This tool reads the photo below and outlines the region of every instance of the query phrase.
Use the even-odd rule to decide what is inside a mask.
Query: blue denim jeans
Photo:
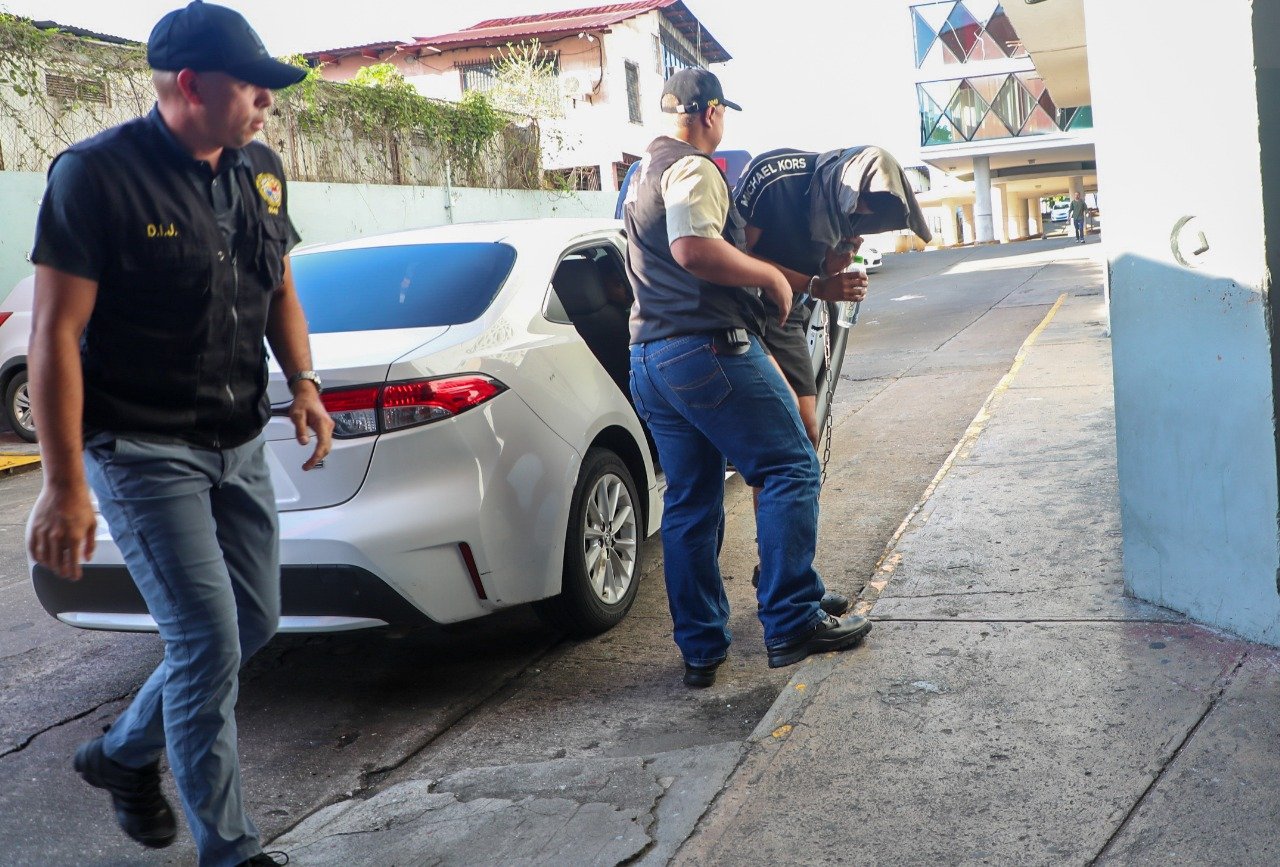
[[[109,758],[131,768],[154,762],[165,748],[202,865],[236,865],[261,851],[258,829],[246,815],[242,801],[234,710],[238,693],[238,669],[275,634],[280,608],[278,533],[274,496],[260,440],[233,449],[211,450],[101,435],[86,443],[85,462],[89,481],[103,515],[165,643],[165,657],[105,736],[104,751]]]
[[[761,573],[757,596],[766,645],[771,647],[811,631],[823,616],[818,603],[826,590],[813,566],[818,519],[819,464],[787,386],[754,337],[749,352],[738,356],[716,353],[709,334],[693,334],[653,341],[631,347],[631,391],[637,409],[654,436],[667,483],[662,529],[665,577],[676,642],[687,663],[708,664],[724,660],[731,638],[727,625],[729,608],[717,560],[723,536],[724,475],[727,457],[748,484],[761,488],[756,522]]]

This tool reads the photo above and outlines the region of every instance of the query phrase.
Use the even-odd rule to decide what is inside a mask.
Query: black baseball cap
[[[190,4],[164,15],[153,29],[147,43],[147,61],[155,70],[176,71],[187,68],[205,72],[223,72],[248,83],[271,89],[280,89],[300,82],[306,75],[306,70],[276,60],[270,56],[258,35],[239,12],[219,5],[194,0]]]
[[[663,90],[662,111],[670,113],[698,113],[711,106],[720,105],[741,111],[741,106],[725,99],[722,86],[717,76],[703,68],[685,68],[675,73],[667,80]],[[674,100],[665,99],[669,94]]]

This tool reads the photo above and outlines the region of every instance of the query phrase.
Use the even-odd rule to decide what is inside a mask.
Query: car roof
[[[508,243],[519,248],[539,247],[545,245],[564,245],[583,235],[591,235],[609,231],[621,232],[624,224],[619,220],[600,218],[537,218],[516,220],[472,222],[434,226],[366,236],[338,242],[322,243],[295,248],[299,254],[340,250],[442,243]]]

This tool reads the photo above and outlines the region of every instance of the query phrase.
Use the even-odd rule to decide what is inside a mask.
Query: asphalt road
[[[239,721],[247,800],[266,837],[278,835],[325,804],[407,777],[432,777],[462,769],[560,758],[633,756],[742,738],[753,728],[791,674],[767,668],[749,578],[755,559],[749,493],[736,478],[729,483],[723,569],[733,610],[734,649],[714,689],[693,693],[679,684],[680,660],[671,642],[657,538],[644,544],[640,597],[624,625],[590,642],[566,642],[522,609],[452,628],[315,637],[279,637],[249,663],[242,679]],[[818,566],[831,587],[853,594],[866,582],[891,535],[916,502],[1028,335],[1069,281],[1055,279],[1066,261],[1097,254],[1096,240],[1081,248],[1066,238],[993,247],[888,256],[855,329],[836,398],[828,481],[823,496]],[[39,471],[0,480],[0,864],[194,863],[189,835],[162,853],[143,852],[115,829],[105,794],[84,787],[68,766],[73,748],[113,719],[162,654],[154,636],[83,632],[63,626],[42,612],[29,586],[22,543],[23,525],[42,481]]]

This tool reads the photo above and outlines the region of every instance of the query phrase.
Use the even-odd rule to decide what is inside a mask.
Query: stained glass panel
[[[971,140],[981,140],[1011,137],[1013,135],[1005,124],[994,111],[989,111],[973,135]]]
[[[953,0],[949,2],[941,2],[925,4],[912,7],[913,11],[917,14],[936,32],[940,32],[956,4]]]
[[[965,140],[945,116],[940,118],[933,131],[925,143],[927,145],[937,145],[955,143]]]
[[[921,66],[934,43],[937,34],[920,16],[917,10],[913,8],[912,15],[915,32],[916,63],[917,69]]]
[[[966,140],[972,137],[987,111],[988,105],[978,94],[966,79],[961,83],[947,108],[947,115]]]
[[[1021,130],[1019,135],[1033,135],[1054,133],[1059,131],[1058,127],[1052,117],[1045,112],[1043,108],[1037,106],[1032,112]]]
[[[1007,55],[1004,49],[984,30],[980,35],[978,41],[969,55],[968,61],[976,61],[1000,59],[1005,59]]]
[[[1078,107],[1067,128],[1071,130],[1085,129],[1089,129],[1093,128],[1092,110],[1090,105],[1087,105]]]
[[[991,38],[1002,46],[1006,54],[1013,55],[1015,46],[1021,47],[1021,41],[1003,9],[1001,4],[986,24],[985,31]]]
[[[957,3],[946,23],[940,32],[940,39],[946,43],[959,57],[966,58],[976,43],[982,27],[962,3]]]
[[[1000,75],[980,76],[968,78],[969,82],[988,105],[995,100],[1007,76]]]

